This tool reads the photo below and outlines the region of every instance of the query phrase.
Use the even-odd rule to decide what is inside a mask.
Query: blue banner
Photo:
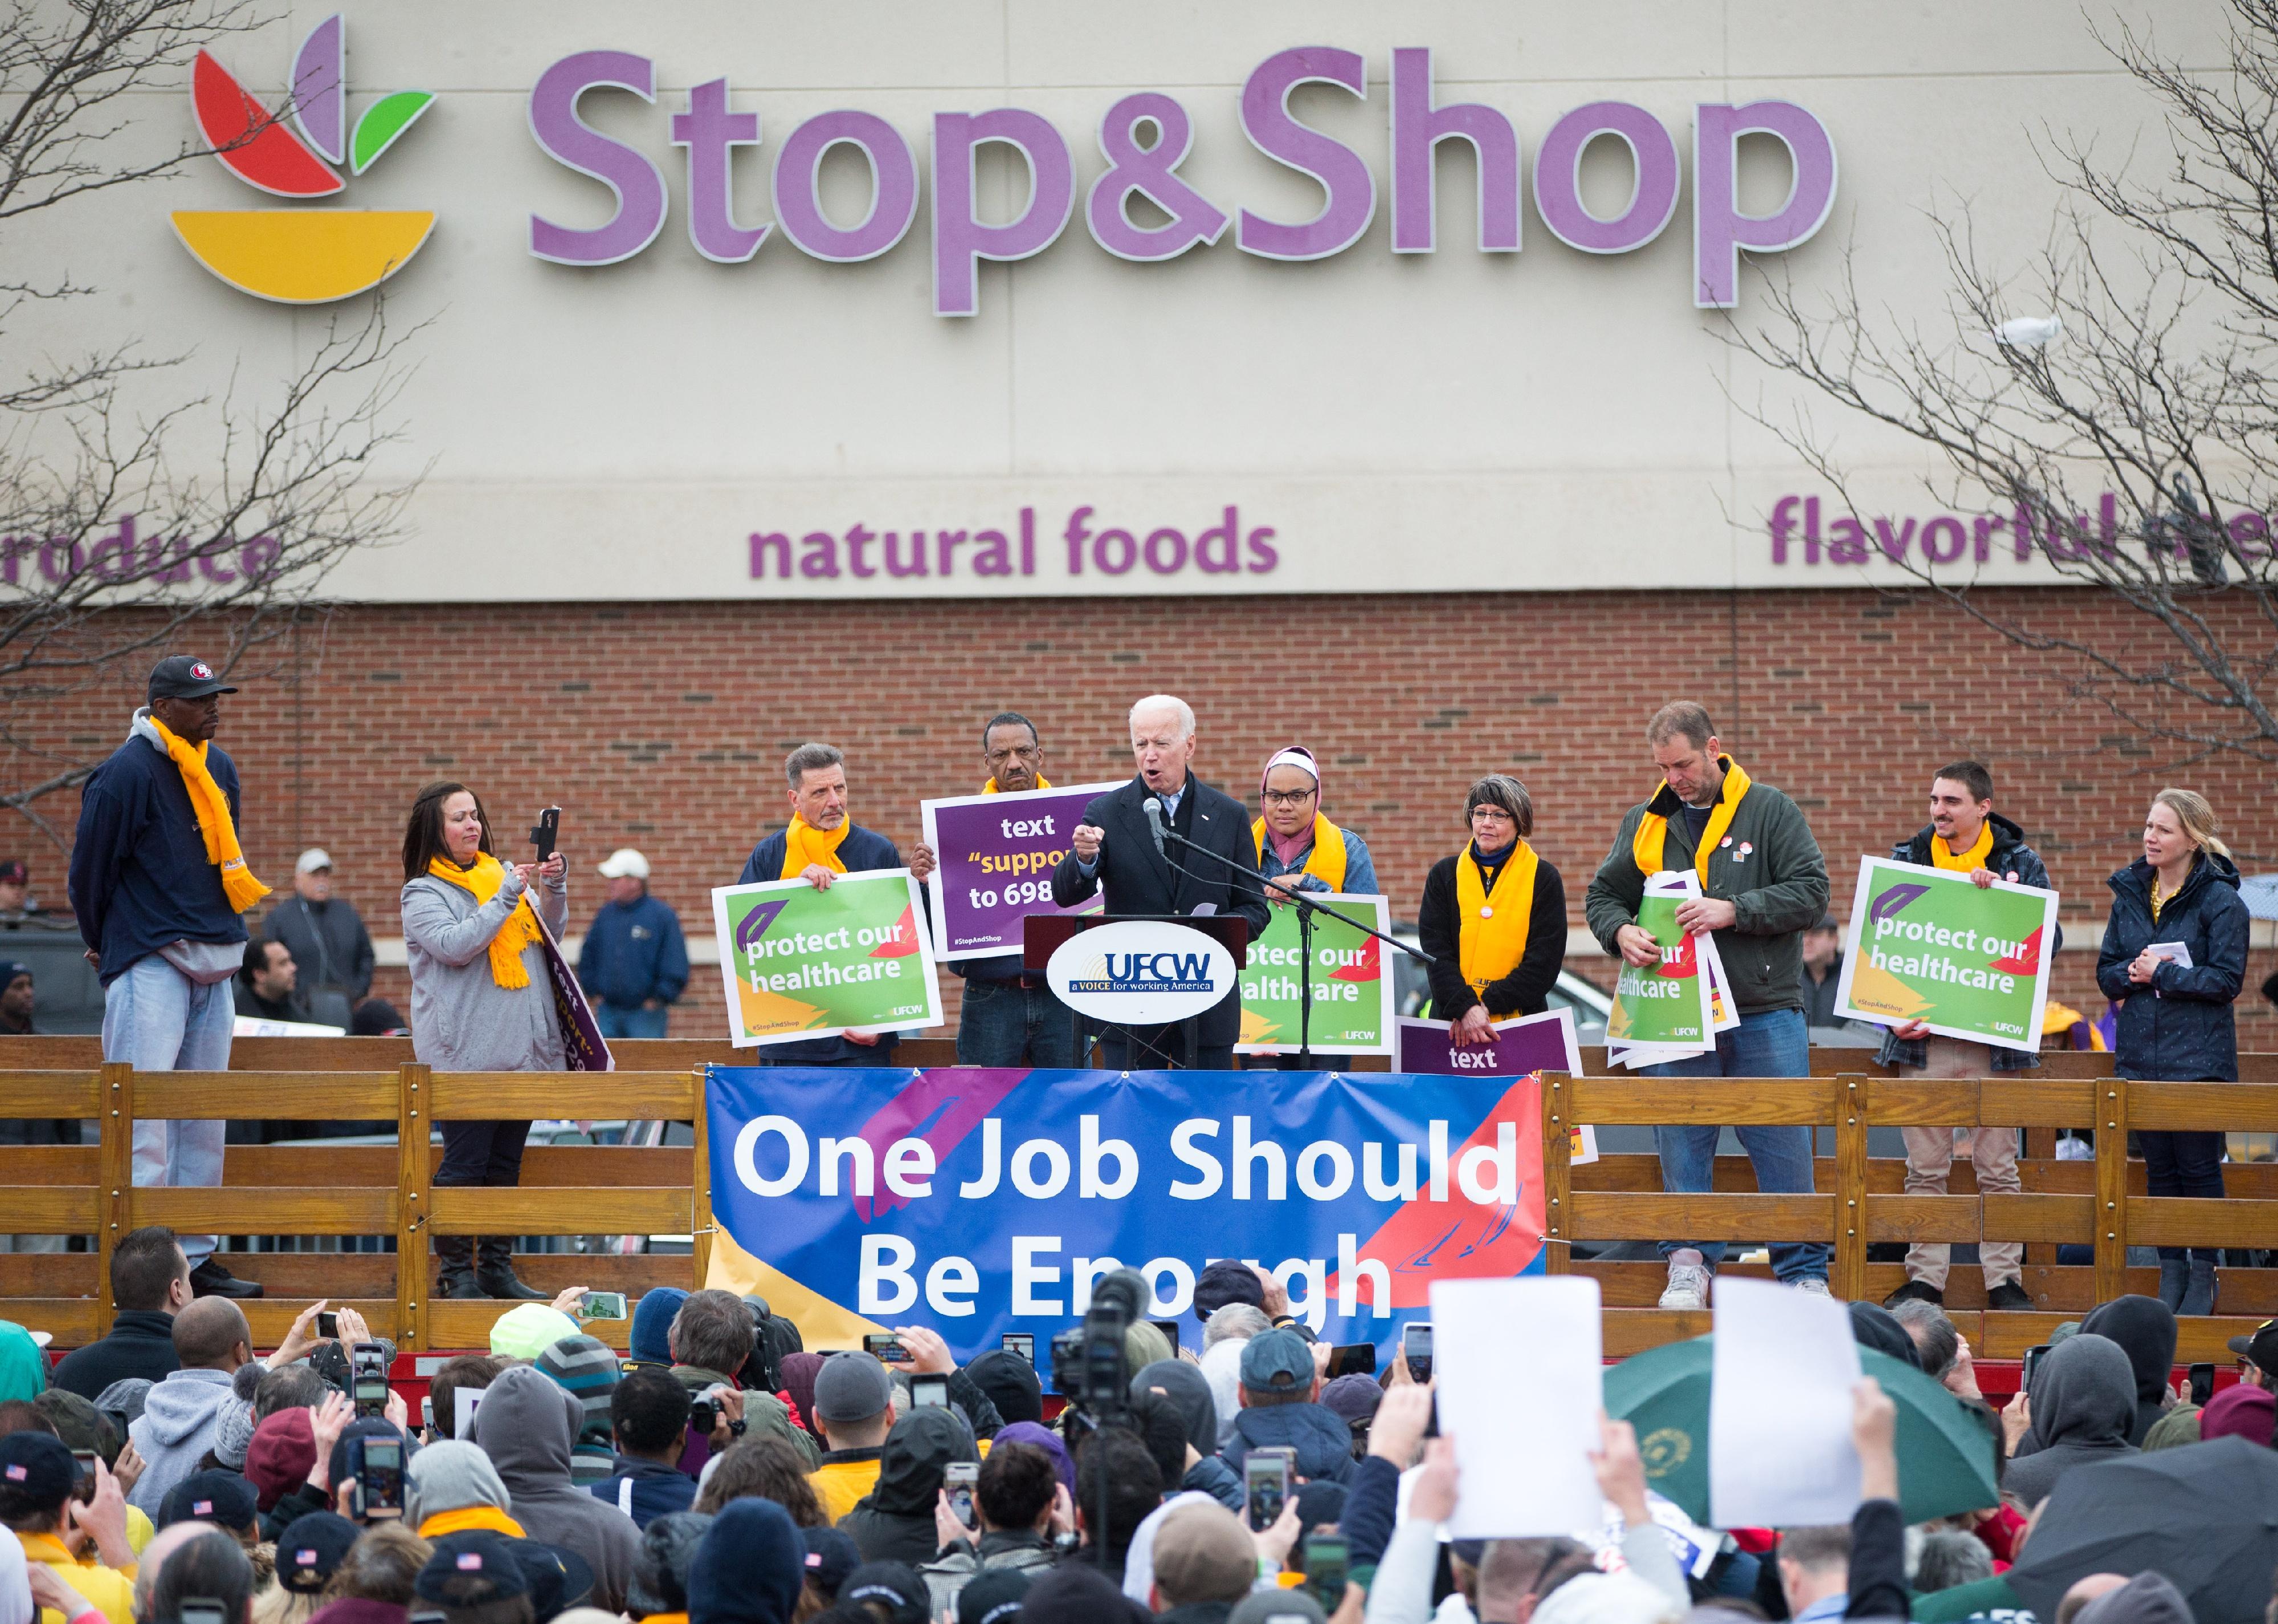
[[[851,1344],[860,1330],[916,1323],[935,1328],[963,1360],[998,1346],[1004,1332],[1034,1333],[1041,1367],[1051,1335],[1082,1314],[1097,1279],[1120,1265],[1139,1268],[1154,1291],[1150,1317],[1180,1320],[1188,1345],[1200,1343],[1191,1294],[1206,1263],[1231,1256],[1270,1268],[1287,1283],[1292,1310],[1328,1342],[1394,1344],[1406,1320],[1426,1317],[1431,1280],[1540,1271],[1544,1207],[1537,1079],[1263,1071],[1233,1073],[713,1067],[707,1093],[715,1220],[722,1234],[707,1283],[760,1291],[801,1324],[810,1347]]]

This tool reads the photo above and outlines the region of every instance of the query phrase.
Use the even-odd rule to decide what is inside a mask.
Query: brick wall
[[[1857,855],[1919,827],[1930,770],[1971,754],[1994,768],[2003,809],[2029,828],[2074,916],[2104,915],[2103,877],[2131,857],[2150,793],[2174,780],[2210,794],[2248,873],[2278,866],[2278,830],[2267,812],[2267,775],[2235,761],[2167,770],[2177,752],[2143,739],[2095,701],[2073,696],[2060,659],[2020,650],[1920,594],[1795,591],[986,603],[602,605],[343,609],[226,700],[222,740],[247,785],[246,845],[255,869],[281,889],[302,846],[323,844],[376,934],[393,934],[402,820],[416,788],[441,776],[474,783],[504,838],[517,841],[541,804],[562,804],[577,929],[601,900],[591,864],[619,844],[646,851],[660,892],[694,931],[708,930],[708,887],[733,881],[752,844],[786,817],[781,755],[811,737],[847,749],[856,817],[907,847],[917,837],[916,800],[978,788],[980,724],[1004,707],[1037,719],[1059,782],[1127,776],[1126,708],[1139,694],[1165,688],[1189,699],[1200,718],[1199,773],[1254,802],[1257,768],[1274,747],[1302,740],[1324,758],[1328,814],[1367,835],[1395,915],[1411,917],[1425,869],[1461,839],[1464,789],[1480,771],[1516,770],[1534,792],[1538,850],[1564,872],[1574,907],[1621,811],[1652,787],[1643,719],[1668,697],[1701,698],[1751,774],[1797,797],[1827,851],[1843,912]],[[2153,630],[2083,593],[1989,594],[1988,605],[2105,647],[2157,645]],[[58,746],[88,755],[121,733],[140,682],[63,706],[42,721]],[[2244,1047],[2278,1049],[2278,1015],[2254,991],[2278,957],[2262,950],[2240,1006]],[[718,1028],[717,984],[699,978],[673,1022],[676,1036]],[[2064,954],[2057,996],[2093,1010],[2092,954]],[[60,900],[62,856],[23,830],[40,891]],[[75,808],[65,794],[41,809],[66,831]],[[1603,981],[1610,962],[1593,953],[1572,967]],[[395,971],[377,990],[405,1004],[409,989]]]

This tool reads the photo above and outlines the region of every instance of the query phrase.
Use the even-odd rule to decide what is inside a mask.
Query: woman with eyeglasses
[[[1465,803],[1471,838],[1463,852],[1438,861],[1426,877],[1418,913],[1418,940],[1434,961],[1429,968],[1433,1016],[1449,1021],[1451,1041],[1461,1047],[1489,1043],[1492,1021],[1543,1012],[1563,965],[1566,938],[1566,908],[1560,874],[1526,843],[1533,823],[1531,796],[1522,783],[1508,775],[1492,774],[1472,785]]]
[[[1320,772],[1313,753],[1301,745],[1279,751],[1267,763],[1261,781],[1261,816],[1252,826],[1266,898],[1277,906],[1288,907],[1284,892],[1290,890],[1365,895],[1380,894],[1368,846],[1358,834],[1334,824],[1321,812]]]

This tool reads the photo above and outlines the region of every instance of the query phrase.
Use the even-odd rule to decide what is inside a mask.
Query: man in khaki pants
[[[1968,874],[1981,889],[1999,879],[2045,888],[2051,886],[2045,866],[2017,824],[1992,811],[1993,785],[1989,770],[1975,761],[1961,761],[1938,769],[1930,789],[1930,823],[1892,850],[1892,860]],[[1907,1194],[1945,1194],[1959,1130],[1962,1152],[1973,1162],[1980,1193],[2015,1193],[2022,1188],[2016,1170],[2019,1136],[2014,1128],[1903,1128],[1907,1163]],[[1975,1078],[2039,1067],[2037,1054],[1933,1034],[1918,1020],[1889,1027],[1877,1058],[1909,1075],[1935,1079]],[[1979,1246],[1990,1309],[2030,1310],[2034,1301],[2022,1285],[2022,1244],[1984,1239]],[[1907,1282],[1884,1300],[1887,1307],[1915,1298],[1942,1306],[1952,1248],[1944,1243],[1916,1242],[1907,1253]]]

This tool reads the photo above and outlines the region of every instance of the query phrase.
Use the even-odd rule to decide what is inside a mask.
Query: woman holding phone
[[[411,983],[411,1026],[417,1059],[436,1069],[456,1071],[559,1071],[566,1069],[564,1042],[539,936],[539,921],[557,935],[567,923],[566,858],[559,850],[540,864],[503,864],[493,854],[493,832],[478,796],[462,784],[443,781],[421,790],[411,811],[403,843],[402,926]],[[524,1120],[444,1122],[444,1156],[432,1181],[437,1187],[516,1186],[530,1122]],[[442,1297],[545,1300],[547,1295],[521,1283],[511,1269],[511,1237],[435,1237]]]
[[[2156,794],[2144,821],[2142,854],[2107,881],[2114,898],[2098,961],[2098,987],[2118,1004],[2114,1072],[2125,1079],[2172,1081],[2236,1081],[2239,1073],[2233,1007],[2244,983],[2249,938],[2249,910],[2239,894],[2239,877],[2207,800],[2193,791],[2168,788]],[[2138,1135],[2146,1160],[2149,1194],[2222,1199],[2222,1135],[2215,1131],[2144,1131]],[[2179,1314],[2207,1315],[2215,1310],[2217,1249],[2160,1247],[2160,1299]]]

